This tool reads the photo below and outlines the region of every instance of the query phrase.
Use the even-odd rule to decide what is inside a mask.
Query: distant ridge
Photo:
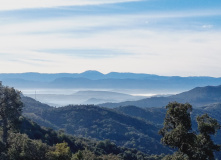
[[[52,81],[58,78],[66,77],[77,78],[85,78],[93,80],[104,79],[143,79],[162,80],[171,80],[177,79],[181,80],[184,79],[188,79],[194,81],[198,80],[196,79],[201,79],[205,81],[207,81],[211,79],[220,79],[221,77],[217,78],[204,76],[192,76],[188,77],[172,76],[163,76],[152,74],[139,73],[121,72],[112,72],[105,74],[95,70],[90,70],[80,73],[40,73],[36,72],[16,73],[0,73],[0,79],[12,79],[16,78],[21,79],[33,81],[48,81],[46,82]]]
[[[161,107],[165,106],[170,102],[176,101],[181,103],[185,103],[187,102],[194,106],[195,107],[199,107],[213,103],[217,103],[221,102],[221,85],[217,86],[214,86],[198,87],[195,88],[186,92],[182,92],[182,93],[166,97],[154,97],[146,98],[141,100],[135,101],[129,101],[118,103],[109,103],[101,104],[100,106],[113,108],[115,107],[132,105],[140,107]]]
[[[82,73],[58,73],[54,74],[38,73],[22,73],[4,74],[0,74],[0,81],[2,81],[4,85],[14,86],[16,88],[54,88],[58,89],[59,88],[68,89],[72,88],[81,89],[79,88],[88,89],[113,89],[117,90],[121,89],[125,89],[136,90],[134,89],[144,90],[149,93],[155,93],[159,94],[179,92],[191,89],[195,87],[202,87],[210,85],[221,85],[221,78],[207,77],[190,77],[168,76],[161,76],[150,74],[127,73],[123,73],[113,72],[106,74],[101,73],[97,71],[87,71]]]
[[[81,73],[39,73],[35,72],[17,73],[0,73],[0,79],[12,79],[16,78],[21,79],[33,81],[43,81],[47,82],[52,81],[58,78],[66,77],[77,78],[85,78],[93,80],[103,79],[107,79],[111,78],[116,79],[138,79],[152,77],[158,77],[157,75],[145,74],[131,73],[127,73],[111,72],[107,74],[104,74],[100,72],[93,70],[89,70]]]

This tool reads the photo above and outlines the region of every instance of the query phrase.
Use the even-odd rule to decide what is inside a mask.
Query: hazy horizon
[[[56,106],[58,107],[67,105],[72,104],[88,104],[89,99],[90,100],[92,99],[96,100],[93,104],[98,104],[110,102],[112,103],[117,102],[122,102],[127,101],[138,100],[148,98],[155,96],[160,96],[162,97],[176,94],[182,92],[172,92],[168,91],[156,92],[152,93],[151,91],[146,90],[120,89],[117,90],[111,89],[61,89],[39,88],[41,89],[38,88],[34,89],[20,89],[24,95],[32,98],[43,103],[45,103],[52,106]],[[92,101],[91,100],[90,103],[92,105]]]
[[[184,76],[180,75],[169,75],[149,73],[137,72],[120,72],[114,71],[106,72],[102,72],[98,70],[84,70],[86,71],[78,72],[28,72],[30,71],[26,72],[13,72],[1,73],[0,71],[0,74],[25,74],[30,73],[45,74],[81,74],[83,73],[92,71],[93,72],[98,72],[104,75],[107,75],[111,73],[124,73],[139,74],[154,75],[158,76],[162,76],[177,77],[177,76],[180,77],[206,77],[221,78],[221,74],[220,76],[215,76],[199,75],[182,75]]]

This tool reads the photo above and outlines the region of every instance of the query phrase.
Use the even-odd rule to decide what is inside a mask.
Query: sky
[[[103,73],[116,72],[128,72],[154,74],[170,76],[206,76],[221,77],[221,0],[103,0],[0,0],[0,73],[18,73],[29,72],[52,73],[79,73],[88,70],[96,70]]]

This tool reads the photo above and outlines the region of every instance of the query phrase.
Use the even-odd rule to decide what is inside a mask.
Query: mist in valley
[[[32,98],[43,103],[56,107],[59,107],[71,104],[98,104],[110,102],[110,103],[114,103],[126,101],[131,101],[143,99],[148,97],[157,96],[166,96],[171,94],[162,93],[156,94],[158,93],[149,93],[148,91],[142,90],[108,90],[92,89],[94,90],[88,89],[56,89],[47,88],[43,89],[20,89],[24,95]]]

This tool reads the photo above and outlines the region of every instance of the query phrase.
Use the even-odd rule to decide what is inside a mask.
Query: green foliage
[[[167,111],[164,123],[164,127],[158,132],[164,137],[161,140],[163,144],[179,150],[171,156],[167,156],[163,159],[170,160],[188,159],[193,160],[213,160],[214,156],[213,151],[220,151],[220,146],[215,144],[214,143],[211,138],[211,135],[214,135],[220,127],[220,126],[216,120],[210,117],[206,114],[201,116],[198,116],[197,119],[199,134],[191,130],[191,122],[190,113],[192,110],[192,106],[189,104],[183,104],[175,102],[169,103],[166,107]]]
[[[99,160],[121,160],[123,159],[118,156],[113,154],[109,154],[107,155],[103,155],[99,156]]]
[[[7,149],[5,143],[4,144],[1,140],[0,142],[0,159],[3,160],[7,160]]]
[[[20,92],[16,90],[13,88],[2,86],[0,83],[0,123],[2,131],[2,142],[6,144],[6,148],[8,143],[8,141],[7,143],[9,129],[10,130],[14,130],[19,128],[18,127],[19,118],[21,115],[23,105],[21,101]]]
[[[142,120],[146,120],[153,123],[158,125],[162,125],[164,121],[164,117],[166,112],[166,109],[164,108],[150,107],[152,108],[142,108],[135,106],[129,105],[131,106],[121,106],[113,109],[117,110],[117,111],[131,116],[142,119]]]
[[[97,155],[92,152],[88,150],[83,150],[85,151],[79,151],[75,154],[73,155],[71,160],[121,160],[123,159],[118,156],[113,154],[107,154]]]
[[[11,134],[10,137],[8,152],[8,159],[11,160],[31,160],[29,159],[36,160],[45,160],[46,158],[46,154],[48,150],[49,146],[48,146],[40,141],[34,140],[29,139],[27,135],[23,134],[18,134],[18,133],[16,134]]]
[[[200,132],[202,134],[206,136],[207,135],[211,135],[216,134],[218,130],[219,130],[221,126],[220,125],[217,121],[217,120],[212,118],[207,115],[209,114],[205,114],[201,116],[199,116],[197,117],[198,129]]]
[[[190,160],[188,156],[180,152],[176,152],[172,155],[168,155],[166,156],[161,160]]]
[[[62,142],[64,143],[60,143],[56,144],[56,145],[53,150],[47,153],[47,156],[49,160],[71,160],[72,153],[71,152],[70,148],[66,142]]]
[[[112,142],[109,140],[106,140],[98,142],[96,146],[95,147],[95,151],[96,153],[101,155],[102,154],[106,154],[104,155],[108,154],[112,154],[111,153],[115,154],[119,154],[119,150],[117,146]]]
[[[169,103],[166,107],[167,111],[164,123],[164,127],[158,132],[164,137],[161,140],[163,144],[167,145],[173,148],[178,148],[180,152],[187,154],[189,154],[190,151],[191,153],[191,148],[193,140],[195,135],[193,133],[189,132],[191,129],[191,124],[190,111],[192,111],[192,106],[189,104],[182,104],[175,102],[173,103]]]
[[[211,138],[211,135],[213,135],[217,133],[221,126],[220,125],[217,121],[217,120],[210,117],[206,114],[197,117],[198,129],[200,133],[197,136],[196,142],[195,153],[194,158],[201,159],[214,159],[214,156],[213,152],[216,151],[220,151],[220,145],[216,145]]]
[[[43,126],[50,127],[54,129],[64,129],[66,133],[77,136],[82,136],[88,138],[94,138],[100,140],[109,139],[118,145],[123,147],[134,148],[146,153],[158,154],[163,153],[169,153],[168,149],[159,143],[160,137],[157,133],[159,128],[153,124],[146,121],[117,112],[114,110],[103,108],[97,106],[91,105],[77,105],[75,106],[72,105],[63,107],[51,109],[50,108],[45,110],[43,115],[36,109],[33,116],[30,112],[34,111],[32,108],[29,112],[28,108],[25,109],[25,115]]]
[[[83,150],[85,151],[79,151],[73,155],[71,160],[96,160],[97,158],[97,156],[92,152],[88,150]]]

